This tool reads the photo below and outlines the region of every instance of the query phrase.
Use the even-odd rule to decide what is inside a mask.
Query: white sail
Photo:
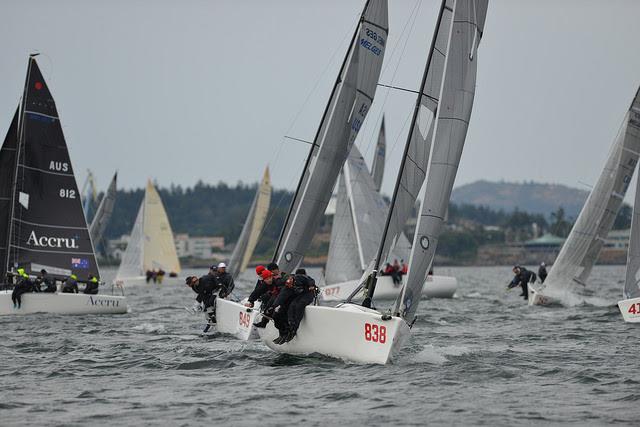
[[[228,268],[234,278],[237,278],[241,272],[245,270],[252,256],[265,222],[269,208],[271,196],[271,187],[269,169],[267,166],[255,196],[230,260]]]
[[[143,270],[157,270],[161,269],[167,272],[179,273],[181,269],[176,250],[172,230],[161,199],[153,184],[149,181],[147,185],[145,196],[145,203],[143,225],[144,242],[143,249]]]
[[[604,168],[596,184],[591,192],[555,262],[550,270],[549,275],[540,289],[552,294],[567,289],[575,283],[584,285],[598,257],[601,248],[614,222],[633,175],[640,151],[640,90],[636,95],[613,144]]]
[[[145,204],[143,199],[141,204],[132,230],[125,251],[122,256],[121,262],[116,276],[116,280],[120,280],[141,277],[144,275],[145,271],[143,265],[143,255],[144,245],[143,226],[144,210]]]
[[[382,65],[388,31],[387,0],[369,0],[365,7],[331,96],[310,153],[309,157],[277,247],[276,259],[282,270],[291,271],[299,266],[318,226],[328,203],[339,174],[372,103]]]
[[[640,172],[638,174],[631,227],[631,232],[627,257],[626,274],[623,295],[627,299],[640,297],[640,278],[638,274],[640,270]],[[638,123],[640,127],[640,114],[638,114]]]
[[[89,229],[94,246],[97,246],[101,240],[112,215],[113,209],[115,204],[117,180],[117,171],[113,177],[111,182],[97,209]]]
[[[383,116],[380,127],[379,133],[372,164],[371,172],[374,182],[376,191],[380,191],[383,178],[384,174],[386,151],[386,138],[385,129],[384,116]]]
[[[444,57],[444,74],[435,121],[430,159],[427,171],[427,180],[422,196],[422,202],[415,233],[405,286],[396,306],[396,310],[408,321],[412,321],[418,307],[425,278],[432,263],[440,234],[442,229],[465,140],[473,105],[477,67],[476,52],[482,34],[488,1],[462,0],[452,0],[447,2],[441,16],[443,24],[439,30],[444,35],[442,45],[435,47]]]

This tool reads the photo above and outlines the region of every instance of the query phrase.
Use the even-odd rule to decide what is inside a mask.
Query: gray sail
[[[389,257],[390,250],[398,244],[402,231],[414,208],[425,179],[429,157],[434,125],[434,118],[437,110],[445,64],[452,18],[450,3],[443,0],[432,43],[429,51],[421,85],[414,112],[408,140],[400,170],[400,174],[396,183],[395,200],[391,207],[389,225],[383,244],[380,258],[377,262],[382,262]]]
[[[344,174],[340,174],[338,181],[338,188],[335,215],[334,213],[327,260],[325,271],[325,279],[327,285],[344,282],[358,278],[362,275],[363,268],[359,247],[352,215],[353,211],[347,192]]]
[[[278,245],[275,258],[283,271],[294,271],[301,263],[305,253],[318,227],[330,198],[338,176],[373,101],[382,64],[388,30],[387,0],[369,0],[366,5],[356,31],[317,134],[300,184],[297,190]]]
[[[626,299],[640,297],[640,277],[637,276],[640,269],[640,173],[638,173],[638,177],[634,202],[634,206],[631,227],[631,232],[627,257],[626,274],[623,294]],[[640,125],[640,111],[637,115],[638,124]]]
[[[611,148],[604,168],[596,184],[591,192],[555,262],[542,288],[545,288],[552,293],[576,284],[584,285],[598,257],[599,253],[616,217],[632,178],[640,151],[640,91],[638,91],[627,113]]]
[[[446,42],[440,51],[445,53],[444,77],[439,99],[426,183],[422,196],[422,202],[415,233],[409,265],[409,270],[403,290],[395,309],[408,321],[412,321],[418,307],[424,280],[432,263],[440,234],[442,229],[465,140],[473,105],[477,67],[476,54],[482,33],[487,9],[487,0],[447,0],[442,19],[453,24],[440,29],[446,30]]]
[[[376,146],[372,164],[371,172],[375,185],[376,191],[380,191],[383,178],[384,174],[386,151],[386,141],[384,117],[383,115],[379,132],[378,139]]]
[[[90,235],[93,243],[97,247],[103,236],[112,215],[116,197],[117,189],[117,171],[113,177],[111,182],[97,209],[89,228]]]

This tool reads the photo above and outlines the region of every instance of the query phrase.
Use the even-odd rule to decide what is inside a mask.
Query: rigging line
[[[390,59],[393,57],[407,28],[409,29],[400,53],[398,62],[395,64],[395,68],[391,77],[390,83],[394,83],[401,62],[400,60],[403,56],[406,50],[408,44],[409,36],[413,31],[422,5],[422,0],[416,0],[416,1],[408,21],[405,24],[396,44],[391,52]],[[367,139],[367,143],[364,150],[361,150],[363,157],[366,157],[370,151],[372,142],[374,138],[374,132],[379,129],[373,128],[371,135]],[[384,106],[386,106],[390,91],[387,91],[383,99],[379,114],[375,123],[379,123],[384,115]],[[392,153],[396,145],[394,144],[391,151],[387,150],[387,154],[385,157],[388,159]],[[381,70],[381,76],[386,70],[386,66]]]
[[[378,82],[377,86],[403,91],[404,91],[416,94],[420,94],[420,92],[416,90],[409,89],[396,86],[379,83]]]
[[[282,138],[291,140],[305,143],[309,145],[315,145],[315,143],[313,142],[298,138],[292,137],[286,135]]]

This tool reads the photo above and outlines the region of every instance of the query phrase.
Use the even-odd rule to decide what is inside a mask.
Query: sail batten
[[[368,0],[365,6],[352,41],[335,84],[312,147],[289,213],[283,227],[283,232],[277,246],[275,258],[283,271],[292,271],[299,266],[321,220],[340,172],[371,105],[376,89],[386,45],[388,20],[386,0]]]

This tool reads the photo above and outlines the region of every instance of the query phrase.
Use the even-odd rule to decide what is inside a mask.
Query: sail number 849
[[[386,326],[379,325],[375,324],[365,323],[364,333],[364,337],[366,341],[376,342],[384,344],[386,342],[387,336]]]

